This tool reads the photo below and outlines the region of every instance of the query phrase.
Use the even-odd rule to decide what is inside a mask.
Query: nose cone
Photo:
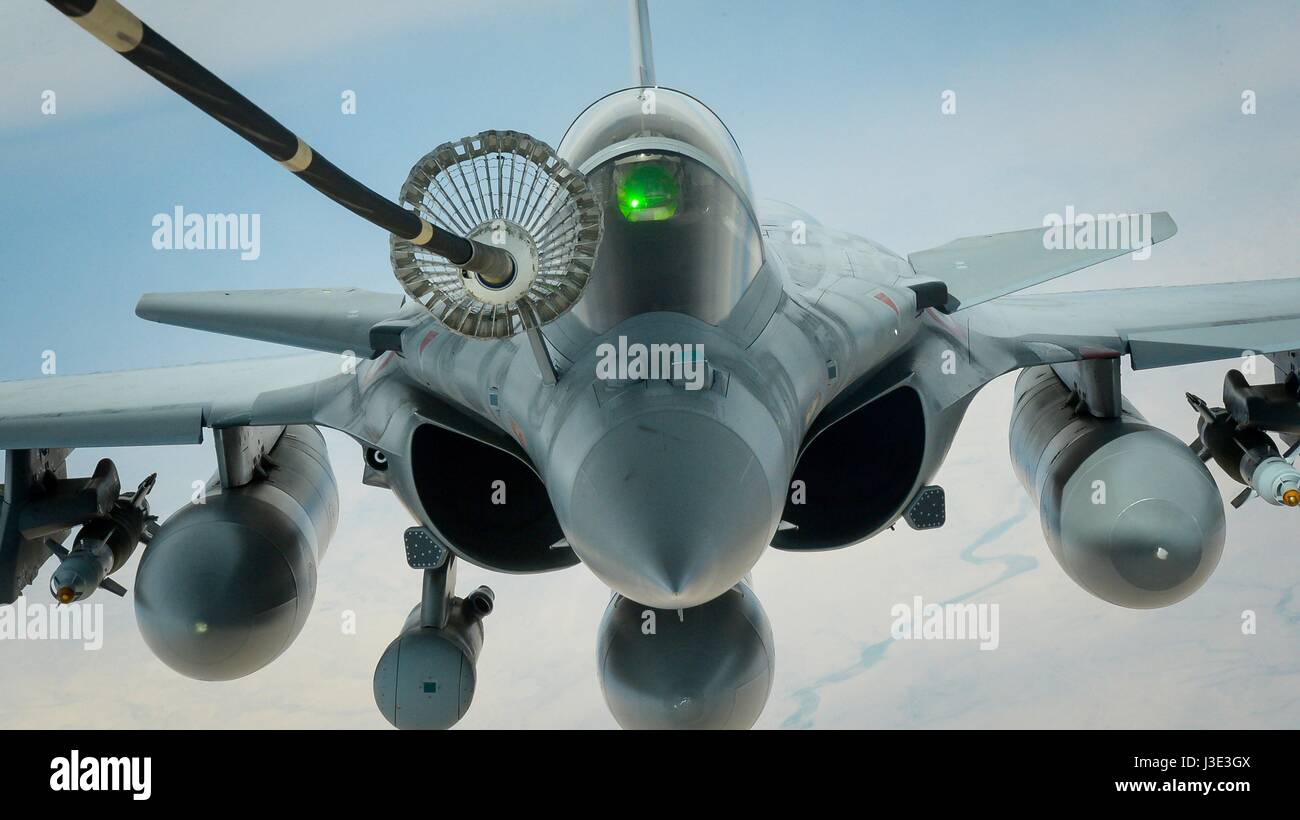
[[[61,603],[70,603],[81,600],[94,590],[101,579],[94,579],[95,571],[97,567],[83,555],[77,554],[64,561],[52,574],[50,585],[52,594]]]
[[[638,415],[613,427],[593,446],[580,467],[563,523],[570,544],[590,570],[615,591],[636,602],[658,608],[675,609],[697,606],[718,597],[738,582],[757,561],[776,527],[770,483],[757,456],[741,437],[711,417],[680,410],[661,410]]]

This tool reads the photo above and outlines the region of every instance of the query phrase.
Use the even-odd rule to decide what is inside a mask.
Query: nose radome
[[[638,603],[665,609],[687,608],[708,602],[727,591],[752,568],[769,542],[776,525],[769,481],[752,449],[737,434],[711,417],[680,410],[664,410],[638,415],[615,426],[594,445],[578,471],[564,526],[571,546],[591,571],[617,592]]]

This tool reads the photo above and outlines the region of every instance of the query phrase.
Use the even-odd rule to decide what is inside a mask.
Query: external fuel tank
[[[1104,601],[1131,608],[1157,608],[1178,602],[1201,586],[1217,566],[1224,545],[1225,527],[1222,499],[1205,465],[1181,440],[1151,425],[1125,400],[1120,418],[1095,418],[1086,411],[1049,366],[1026,368],[1017,381],[1010,430],[1011,456],[1017,475],[1039,510],[1044,535],[1058,563],[1077,584]]]
[[[276,659],[300,633],[315,597],[318,565],[334,532],[339,510],[337,488],[321,433],[312,426],[289,426],[266,457],[266,474],[243,486],[225,490],[214,477],[202,502],[190,504],[170,516],[145,550],[135,580],[135,606],[138,625],[147,644],[157,657],[178,673],[200,680],[228,680],[246,676]]]

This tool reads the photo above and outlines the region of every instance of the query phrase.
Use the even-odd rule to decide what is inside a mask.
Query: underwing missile
[[[126,595],[126,589],[109,577],[127,562],[140,542],[148,539],[150,525],[155,519],[149,512],[147,497],[156,480],[156,474],[151,474],[139,486],[135,492],[122,495],[107,515],[96,517],[85,524],[78,533],[70,551],[51,539],[45,544],[60,561],[51,578],[51,593],[61,603],[71,603],[86,599],[99,587],[121,597]]]
[[[1248,472],[1250,489],[1268,503],[1277,506],[1295,507],[1300,505],[1300,472],[1284,458],[1275,454],[1243,467],[1243,472]],[[1242,460],[1250,459],[1249,455]]]
[[[1229,477],[1247,487],[1231,503],[1238,508],[1254,495],[1258,495],[1271,505],[1293,507],[1300,506],[1300,473],[1292,464],[1297,449],[1293,447],[1283,455],[1267,432],[1256,427],[1241,425],[1233,414],[1223,408],[1210,408],[1203,399],[1188,393],[1187,400],[1200,416],[1198,424],[1198,439],[1194,446],[1205,459],[1213,458]]]

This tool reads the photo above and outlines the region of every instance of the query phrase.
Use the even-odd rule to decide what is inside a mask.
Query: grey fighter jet
[[[67,448],[199,444],[210,429],[220,465],[205,497],[152,528],[132,586],[140,631],[161,661],[191,678],[220,681],[253,673],[279,656],[304,626],[339,505],[320,427],[343,431],[365,450],[364,483],[390,489],[416,519],[403,544],[411,566],[424,572],[421,600],[375,670],[375,702],[397,727],[450,727],[470,708],[492,591],[455,592],[458,561],[506,573],[543,573],[581,563],[614,591],[600,640],[599,669],[610,708],[624,726],[750,726],[771,691],[772,634],[747,577],[767,548],[806,552],[849,547],[903,521],[920,529],[944,524],[944,491],[931,483],[977,390],[1000,374],[1022,369],[1011,426],[1012,462],[1041,513],[1046,541],[1066,572],[1091,593],[1123,607],[1166,607],[1200,587],[1218,563],[1226,531],[1223,504],[1206,464],[1211,460],[1267,504],[1300,504],[1300,476],[1290,463],[1300,426],[1300,279],[1017,296],[1017,291],[1128,253],[1146,254],[1177,230],[1167,213],[1124,216],[962,239],[903,258],[866,239],[827,228],[795,207],[757,199],[733,134],[701,100],[656,84],[645,0],[631,2],[634,82],[582,110],[556,147],[517,131],[487,131],[438,146],[414,165],[396,204],[367,189],[113,0],[48,0],[61,13],[327,196],[391,233],[391,262],[402,293],[331,289],[144,294],[135,312],[147,320],[316,351],[288,358],[12,382],[0,385],[0,446],[7,454],[0,536],[0,602],[12,602],[74,528],[101,528],[131,504],[108,467],[83,480],[66,476]],[[1139,369],[1241,357],[1247,351],[1272,359],[1276,383],[1256,385],[1230,370],[1221,407],[1191,396],[1202,434],[1190,445],[1148,424],[1121,394],[1121,357]],[[90,595],[136,546],[119,543],[77,595]]]

